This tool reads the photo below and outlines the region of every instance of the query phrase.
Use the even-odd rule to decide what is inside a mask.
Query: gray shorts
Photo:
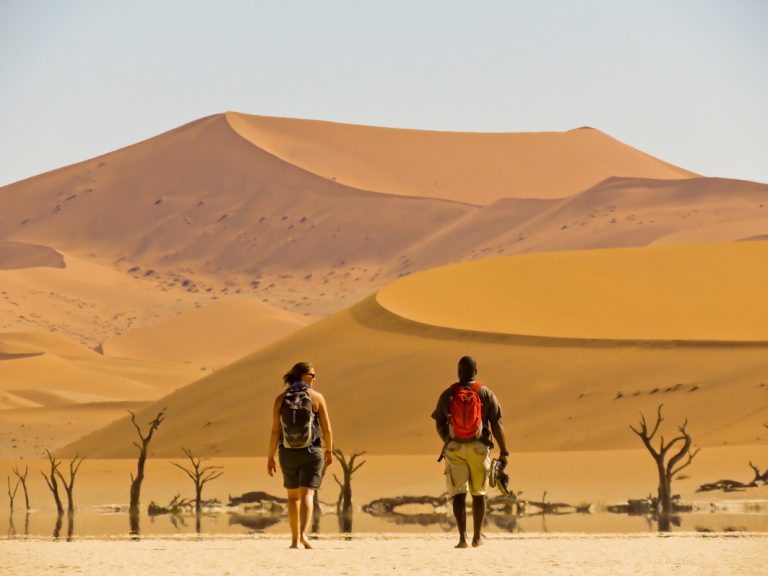
[[[284,488],[289,489],[294,489],[302,487],[319,489],[322,480],[324,463],[322,447],[314,446],[308,448],[292,449],[281,447],[279,449],[279,461],[284,479]]]

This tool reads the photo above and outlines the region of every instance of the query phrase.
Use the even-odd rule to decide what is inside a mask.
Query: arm
[[[448,418],[447,413],[448,411],[444,392],[438,399],[436,406],[431,415],[435,422],[436,431],[444,446],[448,441],[448,428],[447,424]]]
[[[333,435],[327,407],[324,397],[318,393],[318,412],[321,430],[322,430],[325,447],[324,448],[324,460],[326,468],[333,462]]]
[[[274,475],[276,471],[276,465],[274,457],[277,450],[280,439],[281,432],[280,419],[280,408],[284,394],[280,394],[275,400],[273,407],[272,427],[268,452],[267,471],[270,476]]]
[[[500,450],[500,455],[499,460],[503,462],[506,465],[509,452],[508,451],[503,427],[500,419],[491,422],[491,430]]]
[[[436,420],[435,424],[437,433],[444,444],[448,441],[446,430],[445,421]]]

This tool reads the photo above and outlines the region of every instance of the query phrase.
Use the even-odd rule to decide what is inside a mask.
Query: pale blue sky
[[[349,1],[49,0],[0,0],[0,185],[117,149],[209,114],[229,111],[421,129],[476,131],[561,131],[584,125],[594,126],[641,150],[704,175],[768,181],[768,0],[593,0],[487,1],[425,0]]]

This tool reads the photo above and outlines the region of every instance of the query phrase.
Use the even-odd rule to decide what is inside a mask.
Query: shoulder
[[[275,406],[276,405],[280,404],[283,400],[286,392],[284,389],[280,394],[277,395],[274,401]]]
[[[320,402],[324,402],[325,400],[323,395],[319,392],[315,391],[315,390],[310,388],[308,392],[309,392],[310,398],[314,401]]]
[[[480,383],[481,385],[480,390],[479,388],[478,393],[482,398],[486,398],[491,401],[497,402],[496,396],[493,391],[484,384]]]

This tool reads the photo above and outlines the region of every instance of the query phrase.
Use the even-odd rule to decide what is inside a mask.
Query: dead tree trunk
[[[341,514],[351,514],[352,510],[352,500],[351,479],[354,472],[355,472],[367,462],[363,461],[356,465],[355,464],[356,459],[364,454],[365,451],[360,452],[354,451],[348,462],[341,449],[335,448],[333,452],[342,467],[344,479],[342,483],[334,473],[334,479],[340,487],[341,491],[337,505],[337,511]]]
[[[630,429],[641,438],[643,443],[655,461],[658,477],[658,494],[657,509],[660,505],[661,509],[656,511],[662,515],[668,517],[672,510],[672,499],[671,484],[673,479],[679,472],[690,464],[700,449],[691,452],[692,440],[686,429],[687,425],[687,420],[678,428],[680,435],[673,438],[670,442],[666,443],[664,437],[660,435],[660,444],[658,449],[652,445],[652,441],[657,432],[662,421],[662,404],[657,409],[657,419],[650,433],[645,417],[641,413],[640,430],[630,425]],[[670,450],[678,443],[682,443],[674,454],[670,456]],[[680,461],[687,456],[685,463]]]
[[[28,512],[30,508],[29,500],[28,491],[26,483],[28,472],[28,466],[26,466],[23,474],[20,473],[18,467],[14,466],[12,470],[19,480],[22,486],[24,492],[26,509]]]
[[[142,443],[132,442],[139,449],[139,455],[137,465],[137,473],[135,477],[131,473],[130,501],[129,508],[130,516],[138,516],[139,512],[141,486],[144,478],[144,468],[147,456],[148,446],[156,430],[164,419],[166,408],[163,408],[149,424],[149,429],[145,436],[136,421],[135,414],[129,410],[131,420]]]
[[[48,450],[46,450],[50,464],[50,471],[48,475],[41,471],[41,473],[46,481],[46,483],[51,491],[55,501],[58,515],[63,515],[63,507],[59,493],[56,477],[58,473],[58,468],[61,463],[56,460]]]
[[[85,458],[80,458],[78,462],[78,455],[76,455],[74,459],[69,462],[69,481],[65,479],[62,473],[57,468],[56,473],[64,486],[68,501],[68,506],[67,511],[70,515],[74,513],[73,492],[76,474]]]
[[[11,479],[9,475],[7,478],[7,487],[10,503],[10,513],[12,517],[14,509],[14,502],[15,498],[20,482],[18,479],[13,490],[11,488]]]
[[[223,467],[217,466],[201,466],[206,459],[193,457],[192,451],[182,447],[183,452],[191,462],[192,468],[190,469],[176,463],[171,463],[185,472],[195,484],[195,509],[198,514],[201,510],[202,504],[202,492],[204,485],[208,482],[220,477],[224,473],[219,471]]]

